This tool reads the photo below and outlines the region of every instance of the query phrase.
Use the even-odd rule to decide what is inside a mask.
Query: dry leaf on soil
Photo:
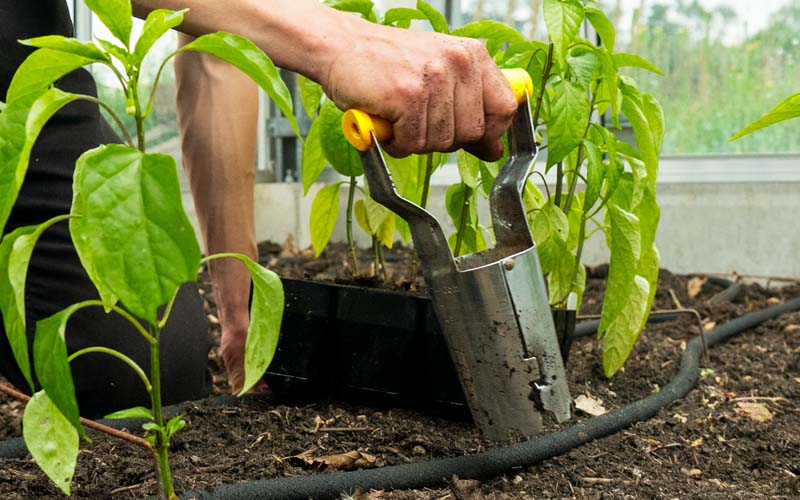
[[[608,410],[604,406],[602,400],[593,397],[588,395],[579,395],[575,400],[575,408],[584,412],[592,416],[597,416],[605,414]]]
[[[695,298],[702,291],[703,287],[708,281],[708,277],[693,277],[688,281],[687,288],[687,292],[690,298]]]
[[[735,409],[736,413],[757,422],[767,422],[773,420],[773,414],[767,407],[767,406],[761,403],[747,402],[737,402],[737,406]]]
[[[339,454],[326,455],[315,457],[311,455],[318,450],[315,447],[287,459],[294,465],[313,468],[319,470],[325,470],[325,469],[346,471],[361,468],[370,468],[381,467],[385,464],[383,460],[375,456],[355,450]]]

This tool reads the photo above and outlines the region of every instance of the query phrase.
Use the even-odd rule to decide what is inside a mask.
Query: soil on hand
[[[446,500],[574,498],[583,499],[800,499],[800,313],[793,313],[768,322],[708,351],[698,385],[686,398],[661,411],[657,417],[538,465],[484,482],[455,479],[440,488],[408,491],[344,492],[342,498]],[[330,401],[298,404],[276,399],[274,395],[266,393],[246,397],[232,405],[220,408],[203,401],[186,406],[187,427],[174,438],[172,462],[177,485],[181,491],[198,490],[225,483],[362,467],[374,467],[475,453],[497,444],[484,441],[469,422],[446,420],[414,411]],[[800,294],[800,285],[770,290],[754,284],[746,285],[733,301],[711,300],[723,287],[698,277],[678,276],[662,270],[654,309],[693,308],[700,317],[688,313],[674,321],[647,326],[623,371],[609,381],[602,376],[600,343],[592,338],[578,339],[573,345],[567,369],[572,397],[582,399],[580,407],[594,413],[600,406],[610,411],[659,390],[675,375],[685,343],[699,333],[752,310],[779,303]],[[137,499],[156,494],[156,477],[149,453],[118,440],[94,434],[94,443],[82,447],[75,476],[73,499]],[[30,460],[0,460],[0,499],[64,499]],[[346,278],[346,253],[322,255],[329,267],[311,261],[299,251],[286,261],[287,247],[272,246],[273,252],[262,253],[270,267],[299,272],[301,277],[319,266],[328,279]],[[582,315],[600,313],[606,267],[590,270]],[[4,437],[18,433],[18,404],[0,396],[0,430]],[[214,335],[218,336],[212,292],[205,278],[203,292]],[[227,391],[217,353],[210,361],[219,393]],[[568,425],[590,416],[577,409]],[[400,288],[418,286],[409,280],[396,280]],[[367,252],[363,268],[370,268]]]

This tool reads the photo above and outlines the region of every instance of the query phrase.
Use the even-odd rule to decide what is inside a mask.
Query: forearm
[[[186,8],[190,9],[179,29],[183,32],[195,36],[221,30],[241,35],[251,40],[269,55],[276,65],[302,74],[316,81],[326,78],[327,67],[337,57],[342,45],[341,40],[353,40],[359,30],[370,29],[370,24],[350,14],[340,12],[323,5],[317,0],[239,0],[219,1],[197,0],[133,0],[134,14],[143,18],[153,9],[164,8],[175,10]]]
[[[190,52],[180,54],[175,61],[177,92],[177,104],[182,140],[183,164],[188,176],[207,253],[235,252],[257,259],[257,253],[254,230],[254,208],[253,201],[258,105],[258,94],[256,85],[237,69],[212,56]],[[250,278],[245,266],[237,259],[222,259],[211,261],[210,266],[220,318],[228,328],[246,328]],[[181,35],[181,41],[185,42],[188,37]]]

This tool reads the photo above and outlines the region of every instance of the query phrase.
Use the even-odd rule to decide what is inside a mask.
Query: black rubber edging
[[[482,479],[498,476],[517,469],[525,468],[565,453],[583,444],[615,433],[637,422],[646,420],[658,414],[660,410],[686,395],[696,385],[703,346],[702,340],[699,336],[692,339],[683,353],[678,374],[657,393],[601,416],[591,418],[560,431],[544,435],[534,440],[506,447],[495,448],[481,453],[420,463],[397,465],[374,469],[291,477],[220,486],[210,491],[185,493],[183,497],[199,500],[303,500],[310,498],[319,500],[340,498],[341,492],[350,493],[358,486],[363,489],[410,489],[445,485],[456,474],[459,478]],[[784,313],[800,309],[800,296],[783,304],[752,312],[724,324],[705,334],[706,345],[713,346],[761,323]]]

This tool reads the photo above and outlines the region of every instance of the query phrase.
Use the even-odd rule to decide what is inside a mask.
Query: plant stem
[[[556,182],[555,197],[554,202],[555,206],[561,208],[561,202],[563,186],[563,166],[562,162],[557,162],[557,174]]]
[[[384,257],[383,252],[383,246],[378,243],[377,251],[378,257],[378,261],[380,266],[381,274],[381,279],[385,282],[387,281],[387,277],[386,266]]]
[[[554,43],[550,43],[546,60],[543,70],[541,82],[536,101],[535,109],[532,121],[534,130],[535,130],[538,125],[538,121],[546,85],[553,62]]]
[[[378,279],[378,274],[380,265],[379,254],[379,245],[378,238],[374,235],[372,235],[373,264],[374,272],[374,278]]]
[[[428,201],[430,186],[430,181],[433,169],[433,154],[426,154],[426,167],[423,182],[422,194],[420,202],[420,207],[425,209]],[[411,269],[411,281],[413,282],[415,278],[418,264],[418,259],[416,251],[415,249],[412,254]]]
[[[348,246],[349,247],[353,276],[358,276],[356,249],[352,231],[353,221],[353,210],[355,194],[357,185],[355,176],[351,176],[350,180],[348,196],[348,201],[346,219],[346,234]]]
[[[137,363],[127,356],[113,349],[97,346],[82,349],[71,354],[68,358],[69,363],[79,356],[90,353],[101,353],[110,355],[120,360],[129,366],[140,378],[143,382],[148,393],[152,390],[152,386],[144,371]]]
[[[169,444],[165,435],[161,396],[161,381],[159,347],[158,341],[160,334],[160,329],[158,325],[151,325],[151,334],[156,340],[155,344],[151,344],[151,377],[152,389],[150,393],[153,410],[154,422],[158,428],[155,432],[155,451],[158,461],[158,465],[162,488],[165,497],[169,500],[178,499],[175,494],[172,476],[169,464],[168,449]]]
[[[121,120],[111,107],[110,107],[104,102],[99,99],[89,95],[80,95],[79,98],[96,104],[106,110],[111,117],[120,129],[121,132],[124,136],[126,141],[130,147],[134,147],[133,141],[127,129]]]
[[[462,211],[457,232],[454,250],[454,256],[459,256],[461,248],[464,229],[465,231],[467,217],[470,206],[470,201],[472,194],[472,189],[467,185],[462,183],[464,187],[464,200],[462,208]]]

